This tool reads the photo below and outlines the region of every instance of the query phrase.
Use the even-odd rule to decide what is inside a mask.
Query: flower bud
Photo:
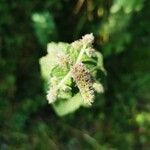
[[[88,45],[92,45],[94,41],[94,38],[93,33],[89,33],[91,34],[87,34],[82,37],[82,40],[83,44]]]
[[[55,102],[57,97],[57,92],[59,92],[55,89],[51,89],[53,90],[49,90],[47,94],[47,99],[49,104]]]
[[[94,90],[99,93],[103,93],[104,92],[104,88],[103,88],[102,84],[98,83],[94,83],[93,86]]]
[[[87,69],[83,63],[76,63],[73,67],[71,72],[72,74],[72,76],[76,83],[80,91],[82,97],[85,103],[89,104],[90,106],[93,101],[94,99],[94,94],[93,85],[92,81],[91,76],[88,69]]]
[[[79,40],[72,42],[71,45],[74,49],[78,50],[82,48],[83,44],[81,40]]]
[[[65,67],[70,61],[68,56],[64,54],[58,54],[57,57],[57,62],[60,67]]]

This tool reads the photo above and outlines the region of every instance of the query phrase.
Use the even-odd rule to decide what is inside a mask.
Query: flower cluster
[[[70,44],[65,44],[64,49],[60,43],[58,47],[57,48],[55,44],[53,44],[55,49],[57,49],[54,54],[55,54],[53,59],[56,60],[52,64],[53,66],[50,73],[51,73],[51,77],[49,80],[49,89],[47,93],[47,99],[49,103],[52,103],[56,101],[56,99],[64,99],[64,97],[74,97],[74,92],[72,95],[73,89],[72,85],[73,87],[72,81],[73,83],[72,77],[74,81],[78,88],[83,100],[85,104],[91,105],[93,103],[95,96],[95,92],[101,93],[104,91],[103,87],[96,78],[97,77],[93,74],[91,75],[90,71],[94,69],[95,69],[96,72],[96,66],[98,66],[101,60],[99,59],[98,58],[98,54],[92,46],[92,45],[94,41],[94,37],[92,33],[91,34],[87,34],[80,39]],[[84,64],[87,60],[89,64],[87,69],[86,63]],[[93,67],[93,63],[95,63],[95,67]],[[51,54],[49,50],[49,55]],[[60,51],[58,49],[59,47]]]
[[[70,62],[69,56],[68,56],[64,54],[58,54],[57,57],[57,62],[60,67],[66,67]]]
[[[56,101],[58,91],[56,89],[52,89],[47,92],[47,97],[48,103],[52,103]]]
[[[71,43],[72,47],[76,49],[80,49],[83,45],[90,46],[91,46],[94,41],[94,37],[92,33],[88,34],[87,34],[83,36],[82,35],[82,39],[75,41]]]
[[[76,63],[72,68],[71,75],[72,73],[72,76],[76,83],[80,91],[82,97],[85,103],[89,104],[90,106],[93,101],[94,97],[93,83],[91,77],[91,76],[88,69],[86,68],[84,64],[80,62],[81,63]]]
[[[89,46],[93,44],[94,40],[94,38],[93,33],[89,33],[91,34],[87,34],[83,36],[82,37],[82,42],[87,45],[89,45]]]

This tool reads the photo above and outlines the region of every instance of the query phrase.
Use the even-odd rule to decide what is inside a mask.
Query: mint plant
[[[84,36],[80,39],[71,43],[71,44],[59,42],[59,43],[50,42],[47,49],[48,54],[40,59],[40,62],[42,75],[45,80],[47,91],[47,99],[49,104],[52,104],[56,112],[60,115],[64,115],[74,111],[81,106],[89,106],[93,103],[95,99],[96,93],[101,93],[104,91],[103,86],[101,83],[101,79],[99,73],[99,71],[105,72],[103,65],[103,59],[101,53],[97,51],[93,48],[94,37],[92,33]]]

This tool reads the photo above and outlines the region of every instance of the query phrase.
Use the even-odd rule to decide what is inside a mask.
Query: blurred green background
[[[150,150],[150,0],[43,0],[14,0],[0,0],[0,150]],[[46,47],[48,42],[55,41],[71,42],[79,38],[83,35],[92,32],[95,37],[94,46],[104,55],[104,64],[107,71],[107,75],[105,81],[105,92],[101,99],[97,100],[91,108],[80,108],[74,113],[61,117],[57,116],[51,106],[47,104],[45,92],[43,86],[43,81],[40,71],[39,58],[46,54]]]

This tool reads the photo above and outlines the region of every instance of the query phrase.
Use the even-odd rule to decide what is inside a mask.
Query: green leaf
[[[57,115],[62,116],[66,115],[70,113],[72,113],[76,110],[81,106],[83,105],[83,101],[81,96],[79,93],[77,94],[73,97],[69,99],[64,100],[60,99],[59,98],[58,102],[53,104],[53,107],[55,111],[57,114]]]
[[[68,44],[64,43],[57,43],[57,44],[53,42],[52,42],[48,44],[47,49],[48,54],[45,56],[41,58],[40,57],[39,63],[40,61],[41,71],[42,76],[45,80],[49,80],[50,74],[52,70],[54,67],[55,66],[57,65],[57,58],[56,60],[57,55],[63,52],[65,52],[68,47]]]
[[[52,15],[48,12],[43,12],[41,13],[34,13],[32,16],[33,26],[35,33],[37,37],[37,38],[42,45],[46,45],[47,42],[48,44],[49,39],[53,40],[56,39],[57,35],[57,32],[55,23]]]

